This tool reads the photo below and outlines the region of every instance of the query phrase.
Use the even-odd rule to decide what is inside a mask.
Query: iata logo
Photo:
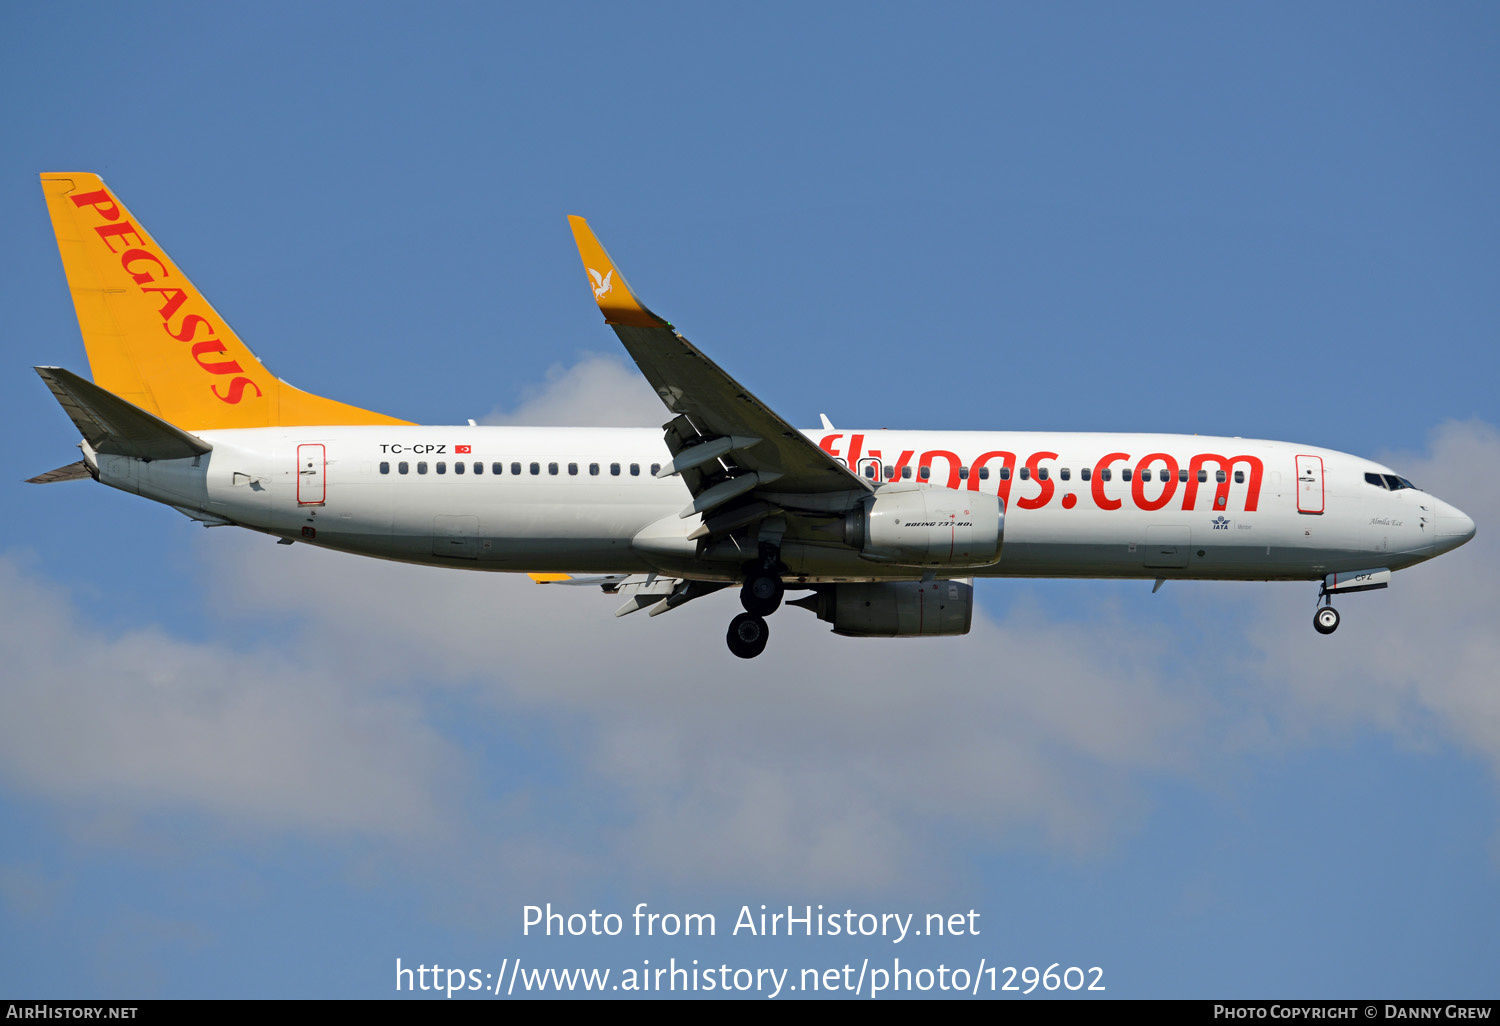
[[[1211,522],[1214,530],[1227,530],[1230,523],[1229,519],[1221,515],[1221,516],[1214,518]]]
[[[612,269],[602,276],[592,268],[586,268],[594,283],[593,291],[597,301],[612,290]]]

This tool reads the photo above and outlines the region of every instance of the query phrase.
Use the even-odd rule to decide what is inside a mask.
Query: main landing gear
[[[768,627],[764,618],[780,607],[785,589],[778,571],[783,569],[779,561],[779,548],[764,542],[760,546],[760,558],[745,567],[746,578],[739,597],[745,612],[736,616],[731,622],[727,635],[728,647],[735,656],[747,659],[756,657],[765,649],[768,637]]]

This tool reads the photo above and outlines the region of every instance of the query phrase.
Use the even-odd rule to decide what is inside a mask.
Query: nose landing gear
[[[1327,635],[1331,634],[1338,628],[1340,621],[1340,615],[1332,606],[1332,593],[1326,580],[1319,588],[1318,600],[1321,605],[1315,610],[1314,621],[1314,628],[1320,634]]]
[[[1314,626],[1318,633],[1326,635],[1334,632],[1340,624],[1340,615],[1331,606],[1332,596],[1335,592],[1341,595],[1384,589],[1389,586],[1392,572],[1389,568],[1382,567],[1364,570],[1344,571],[1326,574],[1317,596],[1322,606],[1315,611]]]

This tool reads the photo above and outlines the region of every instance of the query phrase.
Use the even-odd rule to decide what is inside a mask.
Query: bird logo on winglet
[[[586,268],[594,283],[593,291],[597,301],[612,290],[612,269],[602,276],[592,268]]]

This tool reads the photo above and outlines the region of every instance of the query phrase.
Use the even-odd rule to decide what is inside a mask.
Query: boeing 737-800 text
[[[81,461],[32,479],[42,483],[87,477],[168,505],[207,525],[236,525],[297,542],[389,559],[466,569],[527,572],[543,583],[594,584],[623,599],[617,616],[647,608],[654,615],[736,584],[744,610],[730,624],[727,643],[735,656],[754,657],[767,645],[767,617],[789,588],[809,592],[795,602],[850,637],[964,635],[971,624],[974,576],[1320,581],[1314,627],[1327,635],[1339,625],[1333,595],[1387,587],[1393,572],[1462,545],[1476,530],[1468,516],[1381,465],[1343,452],[1284,442],[1162,434],[882,431],[796,430],[641,303],[582,218],[570,222],[597,306],[667,408],[663,430],[418,425],[300,391],[268,372],[100,178],[90,173],[47,173],[41,178],[94,380],[54,367],[36,368],[83,436]]]

